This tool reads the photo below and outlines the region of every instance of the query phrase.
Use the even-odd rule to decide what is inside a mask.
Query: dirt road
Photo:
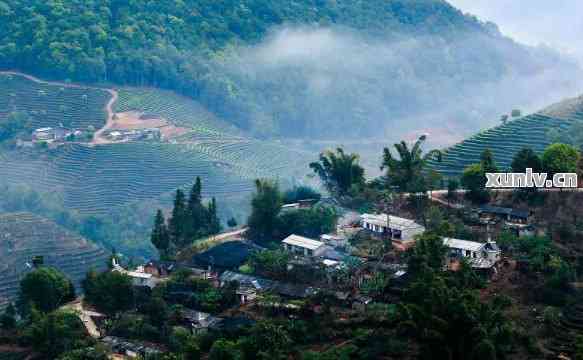
[[[106,124],[100,129],[95,132],[91,144],[101,144],[108,143],[110,142],[102,137],[103,132],[110,128],[113,124],[115,111],[114,113],[113,107],[118,98],[118,92],[114,89],[95,87],[77,84],[73,84],[61,82],[48,81],[42,80],[33,76],[15,71],[0,71],[0,74],[9,75],[20,76],[37,83],[58,86],[64,87],[86,89],[107,91],[112,96],[106,105],[105,110],[107,115]]]

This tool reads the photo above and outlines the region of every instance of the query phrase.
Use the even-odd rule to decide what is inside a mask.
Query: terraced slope
[[[263,177],[285,178],[305,172],[310,159],[306,154],[291,150],[274,142],[261,141],[245,137],[241,131],[210,113],[194,101],[167,91],[152,89],[125,88],[118,91],[117,101],[113,105],[113,112],[134,111],[165,119],[172,125],[181,128],[181,135],[168,142],[143,142],[80,144],[66,144],[47,150],[21,148],[14,151],[0,150],[0,180],[12,184],[25,183],[40,191],[53,193],[62,199],[65,206],[85,214],[101,214],[134,201],[155,199],[180,187],[189,187],[197,176],[202,178],[206,195],[220,198],[250,192],[253,187],[252,179]],[[105,125],[108,116],[106,106],[111,98],[110,91],[60,83],[47,83],[19,74],[0,73],[0,117],[11,111],[25,111],[34,116],[34,127],[55,126],[64,121],[66,126],[83,127],[91,125],[98,129]]]
[[[89,269],[106,270],[108,254],[105,250],[70,232],[48,220],[28,213],[0,214],[0,308],[17,299],[20,281],[25,274],[31,270],[29,266],[33,256],[43,255],[45,265],[55,267],[64,272],[73,282],[79,291],[80,283]]]
[[[493,152],[496,163],[500,169],[509,168],[514,155],[524,147],[530,147],[540,154],[551,142],[548,132],[552,129],[567,129],[573,121],[579,121],[583,118],[572,117],[564,118],[548,116],[541,113],[536,113],[481,132],[464,141],[446,149],[441,163],[433,161],[429,163],[431,167],[447,177],[455,177],[460,176],[466,166],[479,162],[480,155],[485,149],[489,149]]]
[[[114,112],[120,112],[137,111],[149,114],[154,114],[161,117],[178,126],[187,128],[191,130],[188,138],[193,136],[197,138],[218,138],[231,137],[242,134],[240,130],[215,116],[194,100],[178,95],[174,92],[156,89],[144,88],[123,88],[118,91],[118,100],[114,106]]]
[[[574,345],[576,342],[578,337],[583,335],[583,305],[581,302],[581,295],[578,301],[571,305],[566,307],[563,311],[563,315],[560,319],[559,323],[555,326],[554,334],[548,347],[557,354],[564,353],[562,354],[574,355],[575,349]]]
[[[203,153],[191,150],[186,145],[159,143],[122,143],[94,146],[94,147],[78,144],[65,145],[40,156],[34,150],[26,151],[12,152],[0,157],[0,177],[9,183],[27,182],[39,190],[61,194],[65,206],[86,214],[94,214],[105,213],[114,208],[125,205],[130,202],[156,198],[177,188],[191,184],[198,175],[205,185],[206,195],[221,197],[250,191],[253,187],[250,179],[239,176],[230,164],[216,161]]]
[[[104,126],[107,118],[105,107],[111,96],[107,91],[72,85],[38,82],[23,76],[7,73],[0,73],[0,120],[13,111],[26,112],[31,118],[33,127],[37,128],[44,127],[55,127],[61,124],[66,127],[85,129],[90,125],[97,129]]]

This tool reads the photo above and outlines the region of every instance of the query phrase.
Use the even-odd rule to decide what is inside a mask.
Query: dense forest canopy
[[[450,117],[463,110],[451,106],[466,98],[466,109],[476,109],[480,115],[499,108],[531,100],[533,89],[544,87],[551,74],[562,91],[573,86],[572,71],[558,72],[575,68],[547,51],[522,47],[501,36],[496,27],[463,14],[443,0],[301,0],[297,1],[269,0],[111,0],[107,1],[55,0],[0,0],[0,68],[17,69],[50,78],[87,82],[103,82],[168,88],[197,99],[220,116],[259,136],[324,137],[382,135],[378,130],[396,126],[403,129],[402,120],[416,116],[424,127],[443,116]],[[495,100],[485,99],[492,92],[500,93]],[[507,99],[504,89],[514,95]],[[347,126],[358,130],[347,133]],[[518,82],[528,78],[528,85]]]

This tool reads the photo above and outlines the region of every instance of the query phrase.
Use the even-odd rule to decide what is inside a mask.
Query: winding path
[[[108,143],[110,142],[102,137],[103,132],[109,129],[113,126],[115,113],[113,110],[114,105],[118,99],[118,93],[116,90],[109,88],[104,88],[84,85],[50,81],[46,81],[30,75],[16,71],[0,71],[0,74],[5,75],[10,75],[19,76],[37,83],[58,86],[73,88],[107,91],[112,96],[104,108],[107,114],[106,124],[100,129],[96,131],[90,144],[96,145]]]

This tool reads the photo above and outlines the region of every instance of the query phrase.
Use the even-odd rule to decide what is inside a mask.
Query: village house
[[[311,287],[297,284],[286,283],[262,278],[254,276],[237,273],[230,271],[224,271],[219,278],[220,285],[225,286],[230,283],[235,282],[239,284],[238,288],[236,292],[239,297],[240,303],[243,304],[250,302],[256,299],[258,294],[265,292],[273,293],[285,297],[295,299],[302,298],[306,298],[314,294],[317,290]]]
[[[409,246],[414,242],[415,236],[424,233],[425,228],[412,220],[385,214],[363,214],[361,217],[361,221],[362,227],[375,235],[383,238],[392,240],[395,246],[405,248]]]
[[[124,355],[131,358],[149,358],[161,353],[162,351],[154,346],[148,345],[142,342],[131,340],[111,336],[107,336],[99,340],[113,352],[119,354]]]
[[[50,143],[56,141],[65,139],[71,132],[65,128],[59,127],[55,128],[49,127],[39,128],[33,131],[32,138],[34,142],[45,142]]]
[[[297,235],[292,234],[283,240],[282,243],[285,250],[295,254],[306,256],[320,256],[326,249],[325,244],[322,242],[304,237]]]
[[[151,274],[144,272],[144,266],[140,266],[134,271],[129,271],[120,266],[115,257],[112,261],[112,265],[113,267],[112,271],[116,271],[125,274],[131,278],[133,286],[140,287],[147,287],[152,289],[156,286],[160,279],[157,279]]]
[[[444,238],[443,243],[449,250],[449,256],[450,260],[456,261],[466,258],[474,269],[490,269],[496,265],[501,259],[501,251],[495,242],[490,242],[482,243],[464,240],[449,238]]]
[[[216,324],[222,320],[222,319],[211,315],[207,313],[188,309],[184,309],[181,316],[182,322],[189,327],[191,332],[195,335],[199,335],[207,332],[210,327]]]
[[[505,221],[509,223],[526,224],[530,223],[531,212],[527,210],[519,210],[511,208],[500,207],[488,205],[483,205],[477,209],[478,214],[481,221],[489,221],[497,219]]]
[[[166,277],[170,275],[174,270],[176,266],[175,262],[169,261],[163,261],[151,260],[143,266],[144,272],[151,275],[155,277]]]

